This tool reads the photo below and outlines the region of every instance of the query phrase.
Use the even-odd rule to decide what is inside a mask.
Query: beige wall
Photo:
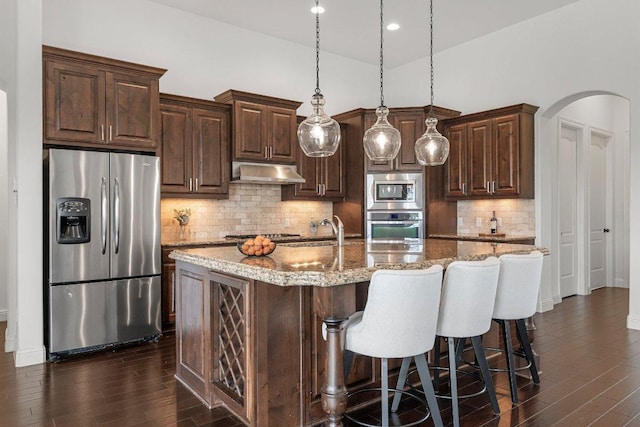
[[[317,220],[332,216],[332,202],[319,202],[281,201],[281,187],[277,185],[230,184],[229,200],[185,199],[163,199],[161,205],[161,231],[163,241],[181,239],[180,228],[174,217],[174,209],[191,209],[191,216],[186,231],[189,238],[202,239],[217,239],[229,234],[266,233],[286,233],[309,234],[309,223],[312,218]],[[331,233],[329,227],[322,227],[321,233]],[[290,224],[286,226],[287,219]]]
[[[483,232],[490,233],[490,225],[489,221],[494,210],[498,219],[498,232],[510,235],[535,236],[535,200],[531,199],[500,199],[496,200],[459,201],[457,206],[458,214],[458,224],[457,231],[461,234],[475,234]],[[476,223],[476,218],[481,218],[482,225],[477,227]]]

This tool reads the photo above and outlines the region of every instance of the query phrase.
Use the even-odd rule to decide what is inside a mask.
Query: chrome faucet
[[[337,240],[337,246],[341,247],[344,246],[344,226],[342,222],[338,216],[334,215],[336,221],[335,223],[327,218],[322,219],[319,223],[319,225],[331,225],[333,232],[336,236]]]

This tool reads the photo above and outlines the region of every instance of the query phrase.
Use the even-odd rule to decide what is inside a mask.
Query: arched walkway
[[[592,135],[611,134],[613,143],[611,150],[611,214],[607,220],[612,232],[606,237],[611,244],[611,255],[610,266],[612,279],[606,286],[629,287],[629,125],[630,107],[628,99],[614,93],[594,90],[573,94],[559,100],[542,112],[540,117],[536,174],[536,211],[538,235],[541,244],[550,248],[552,254],[546,265],[548,282],[541,292],[539,310],[546,311],[561,301],[562,291],[561,281],[571,274],[575,274],[578,285],[577,294],[588,294],[592,290],[589,282],[590,250],[589,246],[590,188],[589,179],[590,175],[589,152]],[[562,129],[567,126],[577,131],[577,146],[574,152],[576,172],[575,185],[576,198],[573,216],[566,216],[566,189],[562,187],[568,175],[567,153],[560,148]],[[569,245],[565,239],[572,224],[576,233],[575,240]],[[575,263],[568,262],[571,252],[575,251]],[[561,217],[563,208],[565,215]]]

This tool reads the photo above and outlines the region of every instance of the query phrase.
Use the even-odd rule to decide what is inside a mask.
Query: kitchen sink
[[[337,240],[324,240],[322,241],[311,241],[297,242],[281,243],[277,246],[292,247],[307,247],[330,246],[337,246]],[[344,244],[345,246],[354,245],[361,245],[365,242],[361,240],[345,240]]]

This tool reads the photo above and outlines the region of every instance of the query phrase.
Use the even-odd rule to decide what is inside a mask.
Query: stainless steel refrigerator
[[[143,155],[73,150],[51,149],[44,152],[45,178],[48,184],[46,238],[48,281],[45,285],[46,335],[47,349],[51,360],[65,354],[95,349],[112,344],[155,338],[160,334],[161,320],[160,194],[159,157]]]

